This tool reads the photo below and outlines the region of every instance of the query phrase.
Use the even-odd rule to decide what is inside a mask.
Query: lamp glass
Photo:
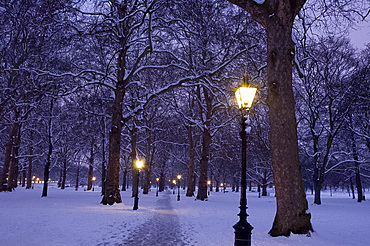
[[[249,109],[251,106],[253,102],[257,89],[258,88],[247,87],[241,86],[236,90],[235,95],[237,100],[238,106],[241,109]]]
[[[143,161],[138,159],[137,161],[136,159],[136,166],[139,170],[140,169],[144,166],[144,162]]]

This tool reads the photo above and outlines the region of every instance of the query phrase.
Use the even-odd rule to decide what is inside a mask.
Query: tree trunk
[[[267,24],[268,55],[267,67],[268,81],[268,102],[270,118],[270,131],[272,163],[274,175],[274,181],[276,193],[277,210],[273,226],[269,233],[272,236],[289,236],[291,232],[297,234],[305,234],[313,230],[310,220],[311,214],[307,212],[308,206],[304,190],[298,152],[298,143],[295,112],[295,105],[292,86],[292,63],[294,50],[292,39],[292,26],[293,20],[281,25],[279,20],[271,21]],[[285,11],[279,14],[281,20],[291,13]]]
[[[42,197],[47,197],[48,182],[49,178],[51,161],[51,157],[53,149],[52,140],[52,125],[53,107],[53,100],[52,98],[50,105],[50,113],[48,129],[48,145],[49,143],[48,149],[47,160],[46,164],[44,168],[44,182],[42,194]]]
[[[27,182],[26,189],[31,189],[32,185],[32,173],[33,155],[33,132],[31,129],[30,134],[29,151],[28,165],[27,174]]]
[[[195,157],[194,150],[194,146],[193,137],[192,126],[188,126],[187,129],[188,133],[189,147],[189,164],[188,168],[187,187],[186,197],[190,197],[194,196],[195,187],[194,184],[194,155]]]
[[[265,171],[264,173],[262,185],[262,196],[267,196],[267,174]]]
[[[165,176],[163,172],[160,173],[159,188],[159,192],[163,192],[164,191],[165,183]]]
[[[128,172],[126,168],[123,173],[122,187],[122,191],[126,191],[127,179],[127,174]]]
[[[57,185],[58,188],[61,188],[62,181],[63,175],[63,171],[62,167],[60,167],[59,172],[59,177]]]
[[[61,188],[61,189],[65,189],[66,179],[67,162],[66,157],[64,157],[64,158],[63,161],[62,177]]]
[[[21,184],[22,182],[22,187],[25,187],[26,185],[26,169],[23,168],[22,171],[22,177]]]
[[[352,178],[352,173],[349,179],[350,183],[350,187],[352,195],[352,198],[355,199],[355,192],[353,183]]]
[[[79,163],[77,166],[76,177],[75,190],[78,191],[79,185],[79,178],[80,168]]]
[[[109,147],[108,162],[106,182],[105,186],[105,190],[103,198],[101,202],[104,205],[112,205],[115,203],[122,203],[119,187],[119,164],[120,156],[121,138],[122,124],[121,122],[123,109],[122,108],[122,104],[124,96],[124,89],[119,86],[121,84],[117,84],[118,88],[115,90],[115,98],[112,107],[112,125],[109,134]]]
[[[355,137],[353,131],[351,132],[352,146],[352,154],[355,161],[354,163],[355,165],[355,170],[356,186],[358,197],[357,202],[361,202],[364,200],[362,191],[362,187],[360,175],[360,170],[358,162],[359,160],[356,146]],[[352,120],[351,118],[351,124],[353,128],[352,122]]]
[[[106,130],[105,123],[105,118],[103,118],[103,123],[102,123],[104,130],[103,128],[102,135],[102,173],[101,171],[102,177],[101,175],[102,181],[102,189],[101,194],[104,195],[105,193],[106,175],[106,161],[105,144],[105,139],[106,133],[105,135]]]
[[[208,197],[207,194],[207,189],[208,169],[209,159],[211,140],[211,136],[208,130],[210,128],[205,128],[203,129],[202,146],[202,153],[200,162],[199,166],[200,170],[199,182],[198,187],[198,191],[196,199],[203,200],[204,200]]]
[[[321,190],[322,182],[319,180],[318,180],[314,182],[314,187],[315,191],[314,198],[314,203],[318,205],[322,204],[321,203]]]
[[[135,160],[138,158],[137,153],[137,145],[136,147],[137,138],[136,134],[137,130],[134,124],[132,131],[131,132],[131,156],[132,168],[132,197],[135,197],[138,190],[138,175],[137,168],[135,164]]]
[[[12,154],[16,139],[16,135],[19,127],[19,124],[20,123],[16,122],[12,124],[9,134],[9,136],[8,140],[6,144],[5,154],[4,163],[2,169],[2,171],[0,177],[0,191],[7,191],[8,189],[8,179],[10,170],[9,170],[11,163],[12,158]],[[19,115],[20,114],[16,113],[16,120],[18,120]]]
[[[148,137],[147,140],[146,157],[145,174],[144,181],[143,194],[148,194],[149,190],[151,186],[151,181],[150,183],[151,178],[152,168],[152,162],[154,155],[155,151],[155,147],[153,146],[152,148],[152,140],[150,134],[151,133],[147,133]]]
[[[21,124],[19,124],[15,137],[14,142],[13,148],[12,149],[11,160],[9,168],[8,185],[7,184],[8,191],[11,191],[17,187],[17,180],[19,173],[19,165],[18,156],[20,144],[21,132]]]
[[[93,185],[93,171],[94,155],[94,138],[92,138],[90,150],[89,166],[88,175],[88,179],[87,190],[91,190]]]

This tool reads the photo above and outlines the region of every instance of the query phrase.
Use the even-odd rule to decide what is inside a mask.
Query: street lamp
[[[138,199],[139,201],[138,195],[139,191],[138,186],[139,188],[139,183],[140,169],[143,168],[144,164],[145,163],[141,160],[139,159],[138,158],[135,162],[137,170],[137,180],[135,193],[134,204],[133,210],[137,210],[138,208]]]
[[[94,191],[94,181],[96,181],[96,177],[94,175],[92,178],[92,184],[93,188],[92,186],[92,191]]]
[[[209,180],[208,179],[207,183],[209,190],[208,191],[208,195],[210,195],[210,191],[211,187],[210,189],[211,181]]]
[[[176,180],[172,180],[172,182],[174,186],[175,187],[171,189],[173,189],[173,196],[175,194]]]
[[[180,174],[178,176],[177,174],[178,184],[178,192],[177,201],[180,201],[180,181],[182,177]]]
[[[157,186],[156,197],[158,197],[158,195],[159,189],[158,191],[159,187],[158,186],[159,178],[156,178]]]
[[[250,127],[245,127],[250,123],[249,116],[249,110],[251,106],[255,96],[257,89],[252,87],[250,82],[246,74],[244,76],[242,85],[236,90],[235,94],[237,101],[239,107],[241,112],[241,126],[242,128],[240,134],[242,141],[242,163],[241,184],[241,188],[240,211],[239,215],[240,219],[233,227],[235,230],[235,246],[251,246],[251,232],[253,228],[247,221],[247,217],[248,215],[246,211],[247,210],[246,187],[246,167],[247,163],[246,156],[246,128],[250,133]]]

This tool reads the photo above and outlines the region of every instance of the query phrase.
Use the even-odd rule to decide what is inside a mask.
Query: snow
[[[234,231],[232,227],[238,220],[239,193],[232,192],[222,193],[211,192],[208,201],[197,201],[192,197],[185,197],[185,190],[181,189],[181,199],[177,202],[177,189],[174,195],[169,191],[159,193],[159,197],[155,197],[155,188],[147,195],[140,194],[139,207],[136,211],[132,210],[133,202],[130,190],[121,193],[123,203],[110,206],[100,205],[101,196],[99,191],[86,191],[82,189],[75,191],[73,187],[62,191],[54,186],[49,186],[48,197],[41,198],[42,184],[36,184],[35,189],[29,190],[20,187],[12,192],[0,192],[0,231],[1,245],[13,246],[54,245],[145,245],[145,238],[157,241],[149,245],[233,245],[234,239]],[[258,192],[248,192],[248,220],[254,228],[252,232],[252,245],[277,245],[299,246],[317,245],[334,246],[347,245],[356,246],[369,245],[370,211],[370,201],[359,203],[349,197],[348,193],[336,192],[331,197],[329,193],[322,192],[322,205],[313,205],[313,195],[307,195],[310,211],[312,215],[312,222],[315,232],[309,237],[305,235],[293,235],[289,237],[270,237],[268,233],[273,221],[275,213],[275,199],[272,192],[270,196],[258,198]],[[163,229],[164,224],[170,225]]]

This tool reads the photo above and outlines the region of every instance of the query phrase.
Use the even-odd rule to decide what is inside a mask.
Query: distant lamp
[[[158,197],[159,187],[158,183],[160,179],[158,177],[156,178],[157,186],[156,197]]]
[[[178,182],[178,192],[177,201],[180,201],[180,181],[182,177],[179,173],[177,176]]]

